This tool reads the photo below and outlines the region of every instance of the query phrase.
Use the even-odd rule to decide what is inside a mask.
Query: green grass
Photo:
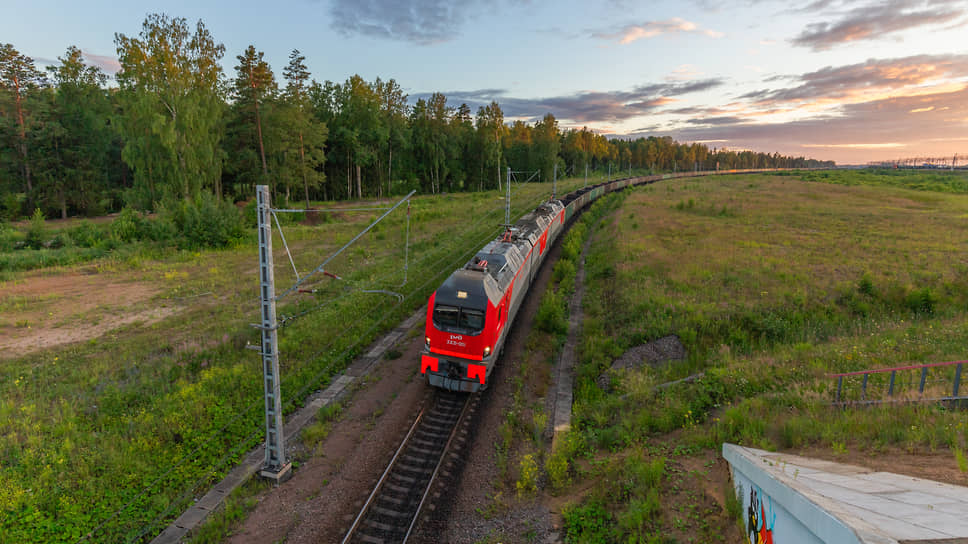
[[[830,406],[837,383],[828,373],[962,359],[968,335],[968,269],[956,258],[968,236],[968,183],[964,174],[895,172],[835,171],[666,181],[628,193],[617,210],[595,226],[595,242],[587,257],[583,331],[576,380],[573,427],[574,443],[568,462],[594,458],[603,467],[617,466],[625,456],[669,441],[685,457],[716,455],[724,440],[771,450],[821,447],[835,455],[853,451],[952,451],[955,459],[968,443],[963,413],[935,403],[888,405],[861,410],[840,410]],[[612,542],[636,523],[642,536],[661,530],[667,534],[699,535],[705,530],[695,511],[668,512],[648,522],[646,496],[608,501],[615,489],[603,483],[565,514],[569,542]],[[612,390],[604,392],[595,381],[626,349],[669,334],[677,334],[690,354],[684,362],[614,376]],[[953,369],[932,371],[928,386],[937,397],[950,392]],[[899,373],[895,387],[905,399],[916,396],[918,372]],[[867,394],[886,399],[887,374],[871,378]],[[607,478],[609,468],[594,468],[574,482]],[[654,386],[699,372],[702,378],[657,390]],[[662,503],[683,493],[663,486],[659,491]],[[845,394],[859,397],[859,382],[851,382]],[[723,510],[724,521],[736,515]]]
[[[17,315],[37,306],[31,302],[17,311],[17,301],[4,301],[8,334],[19,322],[34,329],[48,327],[61,320],[78,325],[139,309],[168,308],[175,313],[149,325],[128,325],[97,338],[0,361],[0,542],[73,542],[91,532],[90,541],[129,541],[154,535],[263,438],[261,359],[245,345],[258,343],[258,333],[249,324],[258,321],[258,289],[255,235],[251,229],[247,240],[225,250],[142,249],[115,251],[84,266],[104,284],[123,291],[125,285],[146,285],[157,292],[133,309],[112,303],[76,313],[67,301],[54,299],[37,302],[58,315],[36,322]],[[306,283],[316,294],[294,294],[279,302],[278,314],[287,318],[280,334],[284,410],[289,413],[299,407],[310,392],[324,386],[381,331],[391,328],[422,305],[431,291],[487,241],[497,235],[504,218],[503,202],[497,192],[415,197],[412,205],[408,281],[403,284],[405,213],[403,207],[327,266],[344,281],[321,276]],[[318,226],[289,224],[284,233],[300,275],[304,275],[350,239],[381,212],[343,213]],[[550,183],[513,186],[512,216],[517,218],[550,194]],[[277,233],[274,238],[277,286],[287,286],[296,279]],[[46,276],[78,272],[76,268],[52,267],[39,272]],[[2,279],[14,283],[30,281],[26,273],[13,271]],[[375,289],[400,292],[405,300],[362,291]],[[581,186],[582,179],[559,181],[559,188]]]
[[[868,169],[842,170],[807,172],[798,172],[786,174],[807,181],[853,186],[897,187],[930,192],[968,194],[968,172],[962,170],[952,171],[946,170]],[[931,197],[924,196],[928,201]]]

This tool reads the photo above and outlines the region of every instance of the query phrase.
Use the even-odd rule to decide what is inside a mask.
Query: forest
[[[225,74],[221,63],[226,52],[200,20],[193,27],[185,18],[148,14],[138,35],[114,34],[121,71],[112,77],[86,61],[79,47],[69,46],[57,64],[43,69],[11,44],[0,44],[0,219],[11,221],[40,213],[47,217],[96,216],[125,209],[155,211],[166,202],[190,202],[204,195],[238,202],[252,198],[255,184],[270,184],[276,202],[305,202],[387,196],[415,190],[425,193],[490,190],[501,186],[507,168],[550,179],[553,175],[598,176],[606,172],[787,167],[830,167],[833,163],[773,153],[711,149],[700,143],[679,143],[668,137],[610,138],[586,129],[562,128],[551,111],[535,121],[507,119],[496,101],[472,111],[468,104],[453,105],[439,92],[412,101],[394,79],[367,81],[355,74],[342,83],[311,79],[304,56],[294,49],[279,77],[254,44],[237,54],[233,74]]]

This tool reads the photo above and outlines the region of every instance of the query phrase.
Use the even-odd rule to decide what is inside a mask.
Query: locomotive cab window
[[[458,326],[460,309],[456,307],[443,305],[437,305],[434,310],[433,317],[434,324],[441,328],[454,328]]]
[[[433,318],[434,325],[440,330],[457,333],[475,335],[480,334],[484,327],[484,312],[476,309],[458,307],[440,304],[434,307]]]
[[[484,327],[484,314],[482,311],[465,308],[461,308],[459,328],[461,328],[470,331],[480,332]]]

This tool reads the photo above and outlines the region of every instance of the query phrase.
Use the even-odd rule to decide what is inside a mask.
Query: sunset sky
[[[622,0],[333,0],[251,1],[88,2],[0,0],[5,16],[0,23],[0,42],[9,42],[43,67],[57,60],[71,44],[81,48],[89,60],[112,72],[117,70],[114,33],[136,36],[147,13],[158,12],[204,22],[216,40],[227,46],[223,62],[228,76],[234,76],[235,57],[249,44],[264,52],[279,79],[291,49],[300,49],[316,81],[343,81],[356,72],[368,80],[395,78],[412,100],[438,90],[455,106],[465,101],[474,109],[496,99],[508,118],[536,119],[551,111],[564,127],[586,127],[605,134],[629,136],[668,135],[682,142],[701,141],[712,147],[763,151],[855,163],[904,157],[968,155],[968,0],[812,1],[791,10],[790,2],[770,0],[658,2]]]

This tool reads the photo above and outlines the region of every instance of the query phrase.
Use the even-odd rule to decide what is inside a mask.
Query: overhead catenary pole
[[[511,178],[511,169],[509,166],[507,169],[506,194],[506,208],[505,225],[509,227],[510,225],[510,202],[511,192],[510,188]]]
[[[556,198],[556,191],[557,171],[557,162],[554,166],[553,190],[552,200]]]
[[[406,284],[408,279],[409,257],[409,237],[410,225],[411,203],[409,199],[407,201],[407,222],[406,227],[405,250],[404,278],[403,284]]]
[[[261,348],[263,367],[266,436],[265,447],[265,459],[260,475],[279,483],[291,474],[291,464],[286,457],[282,417],[282,407],[280,386],[275,293],[272,252],[269,187],[265,185],[257,185],[257,204],[260,274],[261,319],[260,328],[262,337]]]

